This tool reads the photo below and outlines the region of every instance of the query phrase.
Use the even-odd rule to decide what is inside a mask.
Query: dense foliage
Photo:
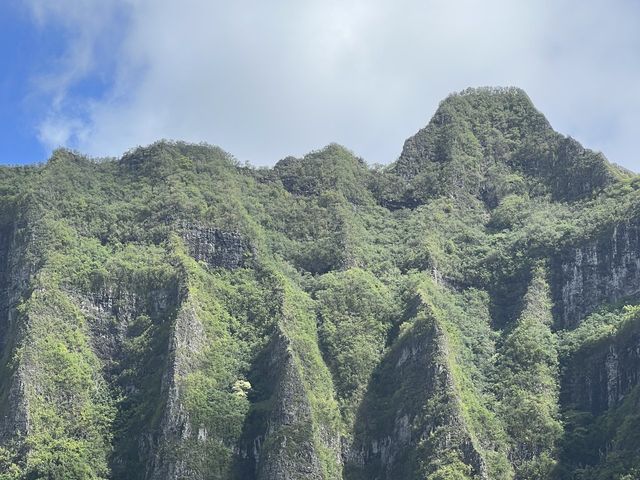
[[[581,374],[575,365],[588,364],[597,372],[610,349],[630,349],[638,334],[638,312],[633,296],[603,299],[601,308],[572,324],[561,321],[556,310],[565,299],[561,283],[566,253],[616,235],[617,224],[635,225],[640,199],[640,179],[552,130],[524,93],[516,89],[477,89],[456,94],[443,101],[429,125],[407,141],[399,161],[385,168],[371,168],[342,146],[332,145],[301,158],[285,158],[270,170],[243,166],[217,147],[163,141],[130,151],[120,159],[93,160],[61,149],[44,165],[0,169],[0,479],[227,479],[231,478],[390,479],[630,479],[639,475],[638,387],[632,384],[601,411],[589,407],[574,390]],[[597,264],[597,274],[607,277],[607,269]]]

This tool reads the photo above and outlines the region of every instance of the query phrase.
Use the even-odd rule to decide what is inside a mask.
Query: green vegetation
[[[640,470],[638,429],[640,418],[637,412],[640,405],[640,389],[634,384],[628,386],[628,391],[620,392],[622,399],[607,409],[593,402],[601,389],[597,384],[591,404],[580,396],[572,395],[567,398],[565,416],[565,429],[560,460],[554,476],[560,479],[591,479],[602,480],[612,478],[620,479],[635,478]],[[624,357],[625,353],[633,352],[640,325],[640,308],[636,305],[623,305],[604,309],[591,315],[576,329],[565,333],[560,337],[568,376],[580,378],[587,374],[591,378],[593,368],[599,365],[594,360],[612,358],[612,352],[622,357],[622,370],[630,360]]]
[[[341,272],[333,272],[320,277],[314,295],[318,305],[320,346],[324,349],[326,362],[332,372],[344,422],[347,427],[351,428],[355,420],[356,411],[361,402],[371,375],[386,348],[387,340],[395,318],[398,314],[395,310],[397,304],[390,290],[370,273],[360,269],[352,269]]]
[[[637,275],[640,222],[640,178],[607,163],[604,157],[553,131],[522,90],[511,89],[471,89],[443,100],[431,123],[408,141],[397,163],[372,169],[344,147],[333,144],[300,158],[286,157],[270,170],[242,165],[217,147],[164,141],[130,151],[120,159],[95,160],[61,149],[44,165],[0,169],[0,480],[71,479],[409,479],[413,480],[510,479],[625,480],[639,476],[637,340],[638,336]],[[568,321],[561,312],[572,301],[579,316]],[[581,298],[583,290],[598,298]]]
[[[562,425],[559,419],[558,404],[558,362],[557,341],[551,330],[552,321],[550,294],[544,269],[537,266],[524,299],[524,307],[520,317],[506,335],[500,349],[496,367],[496,395],[499,402],[501,417],[504,421],[511,442],[509,456],[515,468],[517,478],[528,479],[548,479],[555,463],[557,442],[562,433]]]

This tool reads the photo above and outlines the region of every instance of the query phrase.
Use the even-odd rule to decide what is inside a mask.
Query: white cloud
[[[523,87],[560,132],[574,135],[590,147],[603,150],[612,160],[640,171],[640,160],[635,154],[640,122],[636,120],[640,107],[639,7],[632,0],[607,2],[475,0],[275,0],[271,2],[240,0],[233,2],[198,0],[65,0],[54,2],[29,0],[40,23],[54,22],[70,31],[68,50],[59,69],[50,72],[51,111],[41,126],[41,138],[48,143],[59,141],[95,155],[116,155],[127,149],[162,137],[216,143],[240,158],[259,164],[270,164],[288,154],[299,155],[333,141],[341,142],[371,162],[392,162],[399,153],[404,139],[426,123],[440,100],[450,92],[477,85],[515,85]],[[98,69],[110,72],[111,88],[100,99],[73,96],[73,85]]]

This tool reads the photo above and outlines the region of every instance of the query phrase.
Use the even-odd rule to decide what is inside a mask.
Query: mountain
[[[632,480],[640,477],[640,178],[556,132],[520,89],[483,87],[454,94],[443,101],[428,125],[406,141],[399,160],[385,168],[373,168],[342,146],[333,144],[300,158],[287,157],[268,170],[244,166],[217,147],[164,141],[132,150],[119,159],[92,160],[73,151],[57,150],[45,165],[0,168],[0,479],[280,480],[519,479]]]

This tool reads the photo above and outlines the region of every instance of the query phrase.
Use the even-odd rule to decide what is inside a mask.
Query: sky
[[[517,86],[523,88],[556,129],[605,154],[610,161],[640,172],[640,0],[247,0],[1,0],[0,15],[0,165],[45,162],[54,147],[65,146],[95,157],[118,156],[128,150],[163,138],[218,145],[243,162],[268,166],[289,155],[300,156],[336,141],[371,163],[390,163],[399,156],[404,140],[428,123],[440,101],[450,93],[474,86]]]

